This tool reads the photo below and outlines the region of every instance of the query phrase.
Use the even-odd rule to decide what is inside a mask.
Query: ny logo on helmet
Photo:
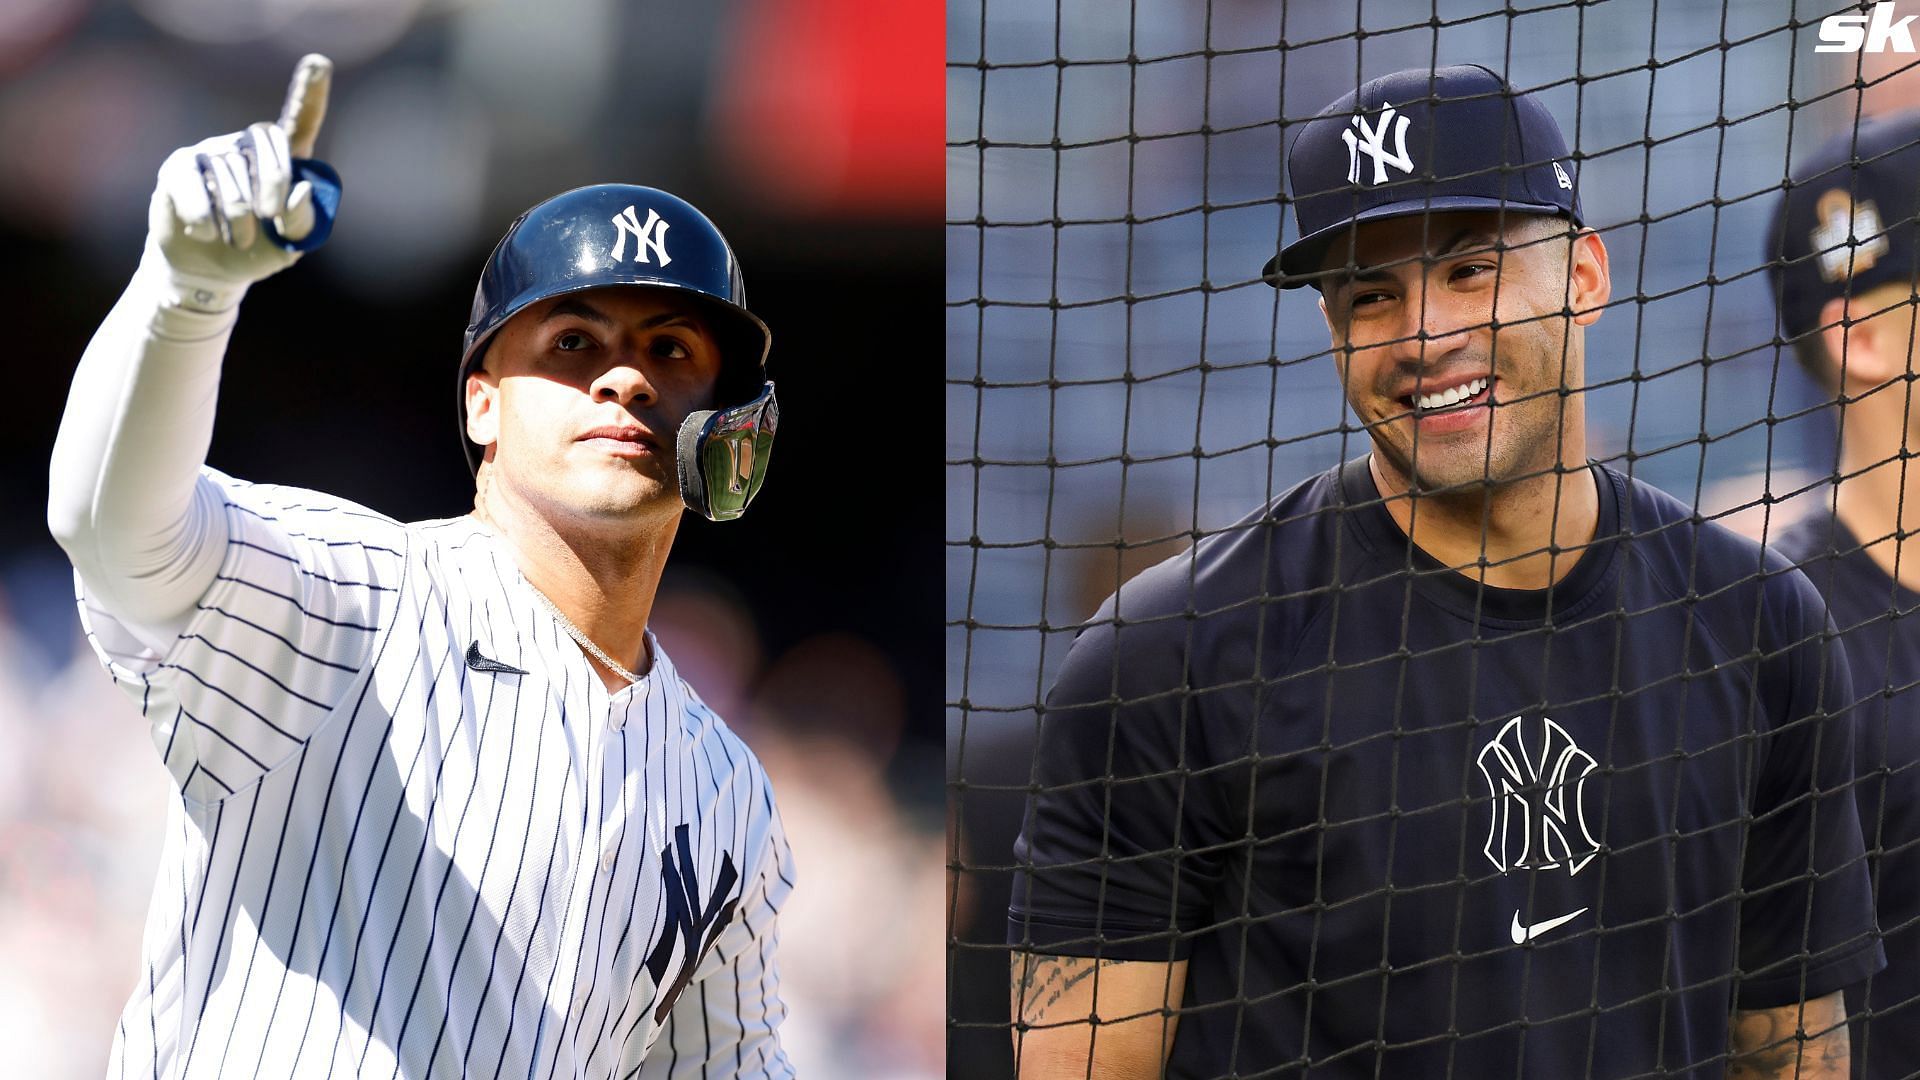
[[[649,263],[648,252],[652,252],[658,265],[663,267],[672,262],[664,244],[669,223],[650,207],[644,224],[639,223],[634,205],[630,205],[611,219],[617,230],[616,241],[611,254],[612,260],[617,263],[623,260],[627,238],[630,233],[635,241],[634,262]]]
[[[1484,853],[1502,874],[1511,869],[1546,870],[1564,867],[1570,875],[1579,873],[1600,851],[1587,826],[1584,809],[1585,781],[1598,765],[1556,722],[1542,716],[1535,725],[1524,725],[1521,717],[1513,717],[1478,755],[1477,763],[1490,790],[1492,817]]]
[[[1341,134],[1349,152],[1348,183],[1359,183],[1360,156],[1363,152],[1373,159],[1373,184],[1384,183],[1387,179],[1386,166],[1390,165],[1410,175],[1414,167],[1406,148],[1406,135],[1410,118],[1398,114],[1390,103],[1384,103],[1384,111],[1379,115],[1376,125],[1370,128],[1363,117],[1356,115],[1351,120],[1352,128],[1360,132],[1357,140],[1354,130],[1343,130]],[[1385,144],[1390,127],[1393,133],[1394,149],[1390,154]]]

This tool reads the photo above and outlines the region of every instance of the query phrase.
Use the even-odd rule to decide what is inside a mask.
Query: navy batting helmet
[[[682,425],[675,444],[679,486],[688,507],[715,521],[739,517],[763,482],[778,416],[773,384],[763,374],[771,336],[765,324],[747,309],[742,274],[730,246],[714,224],[692,205],[665,191],[637,185],[601,184],[570,190],[536,205],[515,221],[491,254],[479,283],[465,336],[459,382],[463,434],[465,378],[481,362],[493,334],[516,313],[532,304],[568,293],[610,286],[634,286],[678,290],[703,310],[723,357],[716,409],[693,412]]]

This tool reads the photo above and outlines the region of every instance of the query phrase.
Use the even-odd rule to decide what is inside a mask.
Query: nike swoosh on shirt
[[[1550,919],[1527,925],[1521,923],[1518,911],[1515,912],[1510,930],[1512,941],[1517,944],[1523,943],[1530,938],[1539,936],[1564,924],[1584,913],[1588,908],[1584,907],[1573,912]]]
[[[470,670],[508,674],[527,675],[527,671],[484,656],[480,653],[477,641],[470,643],[465,656],[466,665]]]

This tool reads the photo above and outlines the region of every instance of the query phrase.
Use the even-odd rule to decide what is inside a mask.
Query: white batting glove
[[[248,286],[292,265],[301,255],[271,238],[262,226],[267,221],[289,243],[305,239],[316,226],[312,183],[293,180],[293,157],[310,158],[327,103],[332,65],[326,57],[311,53],[297,64],[279,123],[254,123],[244,131],[209,139],[173,152],[162,165],[149,210],[149,231],[143,263],[157,263],[168,303],[206,312],[226,311],[238,303]]]

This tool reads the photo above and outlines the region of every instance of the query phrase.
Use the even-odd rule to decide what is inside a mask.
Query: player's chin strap
[[[688,416],[678,430],[676,456],[679,489],[687,507],[710,520],[723,521],[740,517],[764,481],[778,419],[778,408],[772,381],[766,381],[753,401],[722,410],[697,411]]]

